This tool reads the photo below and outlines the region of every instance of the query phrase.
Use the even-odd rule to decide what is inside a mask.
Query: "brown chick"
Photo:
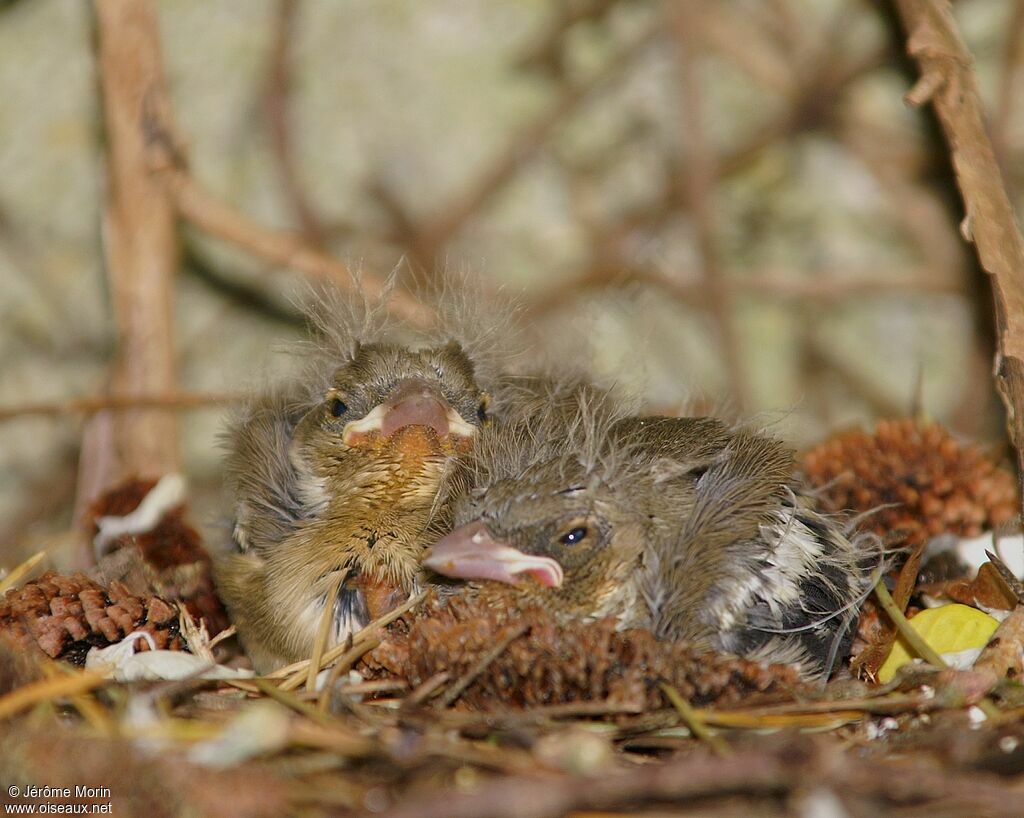
[[[256,669],[262,673],[310,655],[326,601],[338,586],[328,643],[334,644],[399,603],[417,587],[422,549],[450,527],[450,515],[437,495],[487,417],[488,398],[479,381],[480,363],[463,343],[443,338],[421,346],[395,342],[384,328],[370,329],[361,321],[327,318],[330,334],[315,343],[307,373],[290,385],[256,397],[226,435],[229,479],[235,494],[234,540],[238,551],[220,560],[216,574],[220,592]]]
[[[623,416],[607,396],[582,390],[574,416],[567,416],[564,409],[516,426],[496,427],[481,434],[473,458],[476,486],[456,503],[456,530],[435,545],[423,564],[445,576],[471,580],[469,591],[503,607],[539,602],[565,620],[616,617],[621,628],[646,627],[662,638],[798,666],[808,677],[827,673],[850,637],[857,604],[868,584],[861,555],[835,522],[814,512],[793,476],[793,455],[768,436],[731,428],[712,418],[646,418]]]

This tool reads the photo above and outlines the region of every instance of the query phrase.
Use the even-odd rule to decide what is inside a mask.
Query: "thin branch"
[[[752,276],[750,270],[730,270],[723,272],[723,282],[733,298],[751,298],[810,303],[822,305],[845,302],[853,298],[889,298],[901,296],[963,295],[964,283],[936,276],[932,270],[856,271],[818,271],[815,278],[807,278],[801,271],[768,270]],[[610,261],[606,264],[545,289],[532,296],[529,307],[533,317],[543,317],[567,306],[583,295],[604,289],[622,288],[640,284],[654,288],[682,305],[706,308],[711,298],[704,284],[689,274],[679,274],[680,281],[652,269],[625,265],[614,266]]]
[[[274,31],[264,99],[264,107],[271,139],[272,153],[282,184],[285,195],[298,222],[303,236],[313,247],[322,248],[325,242],[325,230],[302,184],[293,148],[292,110],[290,104],[292,96],[292,43],[300,6],[299,0],[279,0],[274,18]]]
[[[804,365],[808,371],[828,371],[838,377],[849,390],[868,404],[876,416],[881,417],[904,416],[909,409],[910,403],[909,396],[905,405],[896,400],[874,379],[857,370],[826,347],[819,340],[810,339],[804,351],[806,360]]]
[[[845,63],[836,63],[837,55],[829,48],[806,72],[815,81],[802,83],[793,95],[790,105],[778,115],[759,127],[739,145],[722,150],[715,158],[717,178],[720,182],[741,174],[762,156],[764,152],[784,140],[794,137],[802,132],[822,125],[822,118],[830,115],[822,111],[823,106],[833,109],[837,107],[844,91],[855,81],[886,63],[887,55],[884,48]],[[656,231],[688,207],[685,167],[680,163],[669,170],[663,191],[659,196],[619,220],[618,229],[624,232],[639,230]]]
[[[0,422],[25,417],[51,417],[56,418],[79,414],[90,415],[109,410],[122,412],[132,410],[157,408],[171,410],[198,409],[231,404],[243,400],[245,396],[240,393],[198,393],[174,392],[163,394],[152,394],[136,396],[116,395],[104,395],[76,398],[53,402],[24,404],[19,406],[0,407]]]
[[[298,234],[257,224],[232,206],[207,191],[189,174],[177,167],[165,167],[162,172],[172,193],[179,212],[184,218],[206,233],[239,246],[255,256],[350,292],[358,286],[368,298],[377,299],[388,296],[388,307],[391,312],[417,326],[431,326],[435,315],[429,308],[405,292],[395,289],[389,294],[383,282],[375,276],[365,273],[357,277],[343,263],[313,248]]]
[[[269,320],[289,327],[301,329],[307,324],[300,310],[281,302],[259,285],[260,277],[246,276],[242,272],[225,269],[225,264],[207,258],[203,248],[187,235],[183,239],[182,273],[193,277],[212,292],[224,298],[230,306],[255,313]]]
[[[600,22],[616,4],[619,0],[586,0],[582,2],[556,4],[552,15],[545,28],[523,52],[516,60],[516,67],[523,70],[544,70],[556,75],[561,74],[563,67],[563,55],[568,33],[584,20],[594,23]]]
[[[369,273],[355,274],[343,263],[311,246],[300,234],[257,224],[231,205],[209,192],[189,173],[180,140],[176,138],[168,104],[160,98],[139,113],[137,130],[145,139],[146,167],[139,172],[170,196],[179,215],[204,232],[234,244],[256,256],[347,292],[358,292],[370,299],[386,299],[389,311],[416,326],[431,326],[436,317],[433,311],[407,293],[387,286],[381,279]]]
[[[827,116],[838,109],[842,94],[857,79],[886,64],[887,56],[885,49],[881,49],[845,63],[836,63],[837,55],[830,45],[823,53],[817,64],[810,67],[806,75],[814,79],[800,88],[791,106],[777,117],[763,125],[741,145],[723,153],[717,163],[718,179],[729,178],[745,170],[762,155],[763,151],[786,138],[823,125],[822,117]]]
[[[864,117],[853,114],[846,122],[839,139],[865,167],[890,202],[889,212],[903,227],[903,235],[911,242],[926,264],[937,274],[964,276],[965,249],[947,210],[934,194],[910,180],[905,156],[891,157],[892,133],[876,126]]]
[[[721,4],[701,3],[687,12],[688,24],[697,30],[703,42],[727,58],[764,88],[788,96],[796,83],[793,73],[779,49],[770,42],[763,30],[745,16]]]
[[[716,157],[705,131],[698,43],[688,19],[699,11],[699,2],[671,0],[664,6],[677,41],[677,56],[681,79],[681,114],[683,122],[684,180],[685,198],[695,226],[697,251],[700,259],[703,282],[709,294],[708,306],[717,327],[721,350],[732,393],[740,409],[750,405],[749,385],[744,371],[742,347],[736,326],[736,317],[730,294],[721,269],[714,205],[717,176]]]
[[[490,201],[516,176],[520,169],[538,154],[561,124],[580,108],[593,94],[621,76],[626,68],[635,62],[661,34],[660,25],[650,28],[638,36],[617,55],[585,82],[566,86],[534,120],[527,124],[499,155],[473,182],[466,191],[460,194],[434,218],[419,228],[413,242],[418,261],[428,269],[433,265],[434,258],[471,218],[479,214]]]

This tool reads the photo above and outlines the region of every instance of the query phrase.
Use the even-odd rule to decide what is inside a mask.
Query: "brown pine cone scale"
[[[124,584],[114,581],[107,590],[81,573],[63,575],[51,571],[19,588],[10,590],[0,602],[0,632],[27,648],[40,650],[50,657],[84,665],[87,651],[93,647],[104,647],[117,642],[133,631],[142,630],[150,634],[158,648],[181,650],[185,648],[179,632],[177,608],[157,596],[140,597],[131,593]]]
[[[218,633],[230,624],[215,589],[212,577],[212,560],[204,546],[200,534],[189,524],[185,506],[178,506],[168,510],[153,529],[136,535],[123,535],[110,543],[108,556],[100,563],[100,572],[105,583],[115,578],[121,580],[136,594],[155,594],[165,599],[182,602],[192,615],[203,620],[211,634]],[[95,520],[103,516],[125,516],[135,510],[155,485],[157,481],[131,479],[112,489],[100,498],[92,507],[93,535],[96,531]]]
[[[910,419],[881,420],[873,433],[857,429],[835,435],[803,455],[803,471],[809,483],[817,489],[823,507],[833,512],[873,512],[864,519],[862,528],[879,534],[890,544],[912,546],[940,533],[974,536],[1010,520],[1018,513],[1019,505],[1014,475],[1002,468],[977,445],[959,443],[941,424]]]

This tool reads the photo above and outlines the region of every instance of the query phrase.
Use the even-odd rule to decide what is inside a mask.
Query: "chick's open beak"
[[[470,439],[475,433],[475,427],[465,421],[450,405],[440,393],[437,387],[422,379],[412,378],[401,383],[384,403],[377,406],[361,419],[347,423],[342,438],[347,445],[355,445],[370,434],[378,434],[385,438],[408,426],[421,426],[433,429],[440,439],[450,435]]]
[[[563,580],[563,571],[558,562],[551,558],[527,554],[493,538],[483,523],[476,521],[460,527],[439,541],[422,562],[425,566],[436,572],[449,577],[476,580],[492,580],[516,585],[523,574],[530,575],[540,584],[546,587],[559,587]]]

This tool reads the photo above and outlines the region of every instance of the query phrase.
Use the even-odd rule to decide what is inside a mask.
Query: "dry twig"
[[[357,285],[370,298],[382,298],[386,292],[384,283],[373,275],[363,273],[356,277],[346,265],[312,247],[298,234],[256,224],[229,204],[215,197],[186,172],[176,167],[165,168],[165,177],[181,215],[204,232],[234,244],[251,253],[274,264],[302,273],[315,281],[325,282],[345,291],[353,291]],[[393,290],[388,300],[389,310],[416,326],[429,326],[434,318],[432,311],[403,291]]]
[[[142,397],[175,391],[177,381],[173,335],[173,281],[178,263],[174,205],[165,188],[149,172],[149,145],[142,125],[155,111],[165,115],[169,107],[162,69],[160,44],[154,7],[149,0],[96,0],[100,72],[108,149],[109,194],[105,214],[105,249],[119,339],[114,388],[119,395]],[[107,484],[130,474],[159,476],[179,469],[177,418],[168,411],[142,410],[126,413],[115,419],[118,473],[106,475]]]
[[[56,402],[36,403],[0,408],[0,422],[23,417],[63,417],[76,414],[89,415],[104,411],[122,411],[153,407],[167,409],[198,409],[232,404],[243,399],[244,395],[240,393],[199,393],[177,392],[166,394],[154,394],[137,396],[103,395],[68,399]]]
[[[896,0],[908,36],[907,49],[921,68],[921,77],[905,99],[915,107],[931,100],[948,141],[953,165],[967,213],[961,231],[974,244],[983,268],[990,274],[995,303],[998,347],[994,368],[995,381],[1006,408],[1010,438],[1017,450],[1019,479],[1024,480],[1024,281],[1020,278],[1024,265],[1024,245],[986,128],[984,112],[972,66],[972,58],[958,32],[947,0]]]
[[[270,132],[273,155],[286,197],[300,226],[303,237],[314,247],[319,249],[324,246],[325,230],[303,186],[293,149],[292,111],[290,106],[292,90],[292,42],[300,9],[300,0],[278,0],[274,23],[274,33],[264,99],[264,106]]]

